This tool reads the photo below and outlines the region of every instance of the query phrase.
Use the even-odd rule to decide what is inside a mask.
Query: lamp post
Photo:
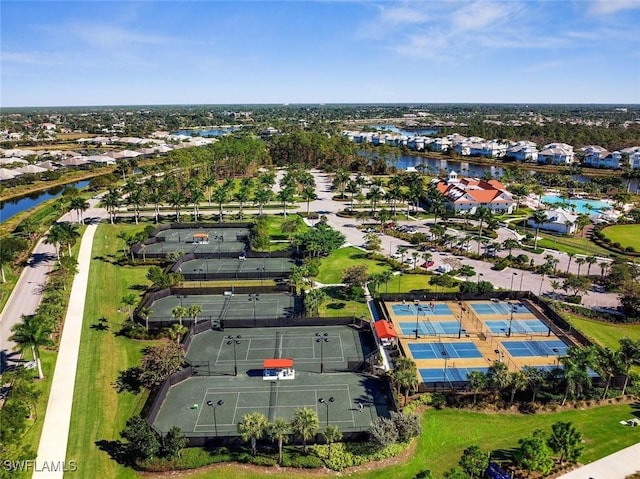
[[[545,278],[545,275],[546,274],[542,273],[538,296],[541,296],[542,286],[543,288],[543,282]]]
[[[515,307],[514,305],[509,303],[510,309],[510,316],[508,332],[507,337],[511,338],[512,328],[513,315]]]
[[[183,305],[183,299],[187,298],[187,295],[185,294],[178,294],[177,297],[179,300],[181,308]]]
[[[419,321],[420,301],[416,299],[415,301],[414,299],[414,304],[416,307],[416,322],[415,335],[415,339],[419,339]]]
[[[214,403],[212,402],[214,401],[207,401],[207,405],[213,409],[214,425],[215,435],[217,438],[218,434],[217,425],[216,408],[223,405],[224,401],[221,399]]]
[[[520,282],[519,291],[522,291],[522,288],[524,276],[524,272],[521,272],[520,277]]]
[[[200,279],[199,283],[201,289],[202,288],[202,284],[204,273],[204,269],[202,268],[198,268],[198,270],[197,270],[199,274]]]
[[[253,316],[254,322],[256,319],[256,304],[260,299],[260,293],[250,293],[248,299],[253,305]]]
[[[324,371],[324,363],[323,350],[323,346],[325,342],[329,343],[328,333],[320,334],[322,333],[315,333],[316,338],[315,341],[320,344],[321,354],[320,373],[322,374]]]
[[[400,289],[401,285],[400,286],[401,281],[402,273],[400,270],[398,273],[398,293],[400,293]]]
[[[238,373],[237,368],[237,362],[236,345],[241,343],[240,342],[241,337],[242,336],[239,335],[235,336],[228,336],[227,339],[228,339],[226,344],[229,345],[233,345],[234,365],[234,376],[237,376]]]
[[[554,348],[551,350],[555,353],[556,357],[555,364],[556,362],[556,367],[559,366],[559,361],[560,357],[559,354],[559,350],[558,348]]]
[[[443,382],[443,387],[445,386],[446,382],[447,365],[448,355],[446,351],[444,349],[441,353],[444,359],[444,363]]]
[[[260,266],[256,268],[260,275],[261,286],[263,285],[264,277],[264,273],[266,269],[266,267],[264,266]]]
[[[513,292],[513,285],[514,277],[518,275],[518,273],[514,272],[512,274],[510,287],[510,291]]]
[[[330,397],[326,400],[323,398],[319,398],[319,403],[324,404],[325,404],[326,408],[326,425],[328,428],[329,424],[329,404],[334,402],[336,398],[332,397]]]
[[[480,277],[482,277],[485,275],[482,273],[478,273],[477,276],[477,285],[479,285]]]

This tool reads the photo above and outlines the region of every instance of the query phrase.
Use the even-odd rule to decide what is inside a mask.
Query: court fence
[[[247,270],[243,270],[239,267],[237,271],[215,271],[201,270],[190,272],[183,272],[182,267],[185,262],[204,258],[200,253],[187,253],[171,266],[169,272],[180,272],[185,281],[202,281],[217,280],[240,279],[284,279],[289,277],[291,273],[289,269],[278,270],[270,269],[266,267]],[[270,259],[274,258],[286,260],[287,259],[293,259],[293,251],[279,252],[283,256],[259,256],[255,253],[246,253],[246,258],[251,258]],[[233,258],[224,258],[227,259],[238,259],[235,255]],[[217,259],[217,254],[213,254],[216,258],[208,258],[211,259]]]

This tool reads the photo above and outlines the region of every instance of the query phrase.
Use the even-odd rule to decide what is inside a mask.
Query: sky
[[[640,103],[640,0],[469,1],[346,1],[136,1],[1,1],[0,6],[0,103],[1,107],[109,105],[306,103]]]

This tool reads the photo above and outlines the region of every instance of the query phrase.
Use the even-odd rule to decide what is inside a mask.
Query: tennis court
[[[457,321],[446,321],[422,320],[418,322],[418,336],[430,336],[459,334],[460,329],[460,323]],[[398,323],[402,333],[402,334],[408,336],[415,335],[416,325],[416,321],[403,321]]]
[[[548,334],[550,328],[544,323],[538,319],[534,319],[532,320],[515,320],[511,321],[511,326],[509,320],[485,320],[484,322],[491,332],[497,334],[502,333],[506,334],[511,328],[511,334],[529,335],[534,334]]]
[[[231,228],[172,228],[160,231],[154,236],[161,241],[171,243],[183,243],[204,242],[204,243],[244,241],[245,238],[249,236],[249,228]]]
[[[261,374],[263,359],[278,358],[293,358],[296,371],[320,372],[321,368],[325,371],[342,371],[351,370],[362,363],[365,357],[375,349],[375,344],[370,332],[361,330],[348,326],[326,326],[320,327],[304,326],[302,327],[276,327],[256,329],[250,328],[227,328],[223,331],[209,330],[195,335],[190,343],[186,356],[187,361],[197,368],[197,374],[230,374],[236,366],[239,374]]]
[[[512,341],[504,340],[501,344],[509,353],[513,357],[552,356],[560,356],[565,355],[568,348],[566,344],[561,340],[542,340],[520,341]]]
[[[301,306],[290,293],[273,294],[257,293],[255,294],[229,294],[207,295],[172,295],[158,299],[149,306],[151,310],[149,317],[149,322],[160,321],[169,321],[174,320],[173,311],[176,306],[187,308],[192,305],[200,305],[202,310],[198,315],[198,320],[222,320],[289,317],[296,313]],[[192,318],[186,317],[182,319],[188,320]]]
[[[187,253],[207,255],[217,255],[227,257],[237,257],[245,253],[247,243],[239,241],[222,242],[220,241],[211,242],[207,244],[188,242],[172,242],[162,241],[143,245],[137,253],[140,256],[144,255],[152,257],[163,256],[169,254],[178,252]]]
[[[476,314],[481,315],[510,315],[513,309],[514,314],[532,313],[523,303],[495,301],[491,301],[489,302],[472,302],[468,303],[473,309]]]
[[[482,355],[474,343],[469,341],[455,343],[447,342],[415,343],[408,343],[408,346],[414,359],[418,360],[425,359],[441,359],[446,356],[448,360],[462,358],[466,359],[477,358],[482,358]]]
[[[411,316],[422,315],[426,316],[431,315],[454,315],[447,304],[443,303],[420,304],[418,305],[408,303],[406,304],[391,304],[392,312],[397,316]]]
[[[319,374],[296,371],[295,380],[266,381],[259,377],[240,376],[236,377],[191,377],[171,387],[154,422],[154,426],[164,434],[173,426],[179,427],[187,437],[237,436],[237,425],[246,413],[261,412],[271,421],[280,417],[290,421],[296,409],[306,407],[316,411],[320,420],[320,429],[324,429],[328,424],[338,426],[342,432],[367,430],[376,417],[389,417],[388,398],[379,379],[352,373]]]
[[[484,367],[471,367],[467,368],[463,367],[448,367],[445,372],[445,368],[423,368],[419,369],[419,373],[424,383],[451,382],[466,382],[468,379],[468,375],[473,371],[481,372],[483,374],[487,374],[488,368]]]
[[[226,259],[194,259],[183,262],[179,265],[179,269],[182,273],[186,280],[209,279],[225,279],[237,277],[245,278],[280,277],[284,277],[289,275],[293,266],[295,265],[295,261],[288,258],[248,258],[244,259],[232,258]]]

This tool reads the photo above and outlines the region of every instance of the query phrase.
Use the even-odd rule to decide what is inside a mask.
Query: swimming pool
[[[573,199],[565,199],[555,195],[544,195],[541,199],[543,203],[549,204],[562,203],[570,205],[575,205],[575,210],[577,213],[588,214],[592,214],[601,212],[611,206],[610,204],[604,201],[595,200]],[[566,209],[572,209],[569,205]]]

